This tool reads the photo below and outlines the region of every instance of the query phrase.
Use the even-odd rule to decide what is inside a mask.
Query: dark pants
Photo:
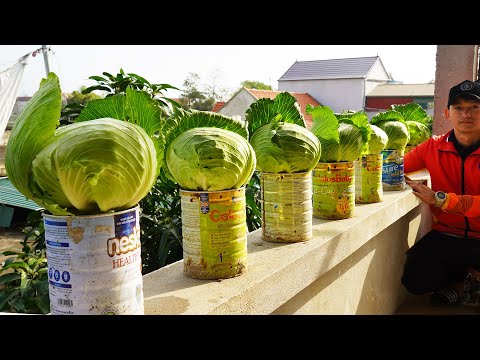
[[[472,239],[466,239],[448,235],[432,230],[426,235],[414,244],[406,253],[407,257],[401,282],[410,293],[418,295],[437,291],[450,286],[456,282],[465,280],[467,275],[467,267],[470,265],[478,269],[478,265],[480,262],[480,240]]]

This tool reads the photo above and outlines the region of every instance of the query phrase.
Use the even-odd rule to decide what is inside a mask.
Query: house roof
[[[7,177],[0,177],[0,204],[4,204],[28,209],[33,210],[39,210],[43,208],[33,201],[28,199],[16,189]]]
[[[347,58],[322,60],[304,61],[296,61],[281,77],[278,81],[295,80],[331,79],[348,78],[365,78],[375,63],[379,59],[378,55],[373,57],[367,57]]]
[[[217,112],[224,106],[226,102],[220,101],[219,101],[215,103],[211,110],[213,112]]]
[[[425,83],[423,84],[379,84],[366,95],[369,97],[393,97],[397,96],[402,97],[410,96],[413,97],[434,97],[434,83]]]

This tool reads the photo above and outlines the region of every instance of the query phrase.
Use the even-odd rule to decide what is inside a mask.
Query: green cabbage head
[[[420,144],[424,142],[430,138],[431,137],[431,133],[427,125],[414,121],[406,121],[407,127],[409,131],[410,135],[410,139],[407,145],[415,146]]]
[[[166,152],[166,163],[169,171],[182,189],[194,191],[198,190],[209,191],[236,189],[246,185],[255,171],[256,161],[255,152],[246,138],[235,132],[226,129],[214,127],[195,127],[181,133],[169,145]]]
[[[382,129],[375,125],[370,125],[371,131],[371,135],[370,139],[367,144],[368,144],[366,154],[372,154],[377,155],[381,153],[385,148],[386,145],[388,141],[388,137],[386,133]]]
[[[388,138],[387,144],[385,145],[385,149],[394,150],[404,150],[406,146],[410,139],[410,135],[407,127],[404,122],[398,121],[393,121],[388,120],[384,121],[380,121],[375,124],[387,134]]]
[[[339,141],[324,140],[320,139],[322,143],[322,152],[320,160],[322,162],[331,162],[354,161],[360,157],[365,144],[361,129],[352,124],[340,122],[338,128]]]
[[[250,142],[256,154],[257,162],[256,168],[261,172],[278,173],[294,173],[311,171],[317,164],[319,160],[321,152],[320,140],[309,130],[303,127],[293,123],[274,122],[262,126],[256,130],[252,137],[250,138]]]
[[[46,209],[54,215],[91,215],[127,209],[137,204],[148,192],[153,185],[158,175],[157,168],[157,154],[154,141],[141,126],[132,123],[107,117],[58,127],[61,107],[61,94],[58,77],[51,72],[41,83],[39,88],[17,119],[8,142],[6,152],[6,169],[10,180],[17,190]]]

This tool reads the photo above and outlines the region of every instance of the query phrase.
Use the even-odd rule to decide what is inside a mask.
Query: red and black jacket
[[[432,205],[431,207],[433,218],[433,229],[442,232],[466,238],[480,239],[480,147],[475,150],[462,159],[454,144],[454,134],[452,130],[443,135],[435,135],[406,154],[404,158],[404,173],[409,173],[424,169],[429,171],[431,179],[431,186],[434,191],[443,191],[448,193],[448,199],[441,209]]]

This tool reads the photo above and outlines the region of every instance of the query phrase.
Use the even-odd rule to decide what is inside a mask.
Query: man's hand
[[[426,204],[433,205],[436,203],[435,197],[435,193],[432,189],[427,186],[420,183],[412,179],[405,175],[404,177],[407,185],[411,187],[412,189],[412,193],[416,196],[422,201],[426,203]]]

